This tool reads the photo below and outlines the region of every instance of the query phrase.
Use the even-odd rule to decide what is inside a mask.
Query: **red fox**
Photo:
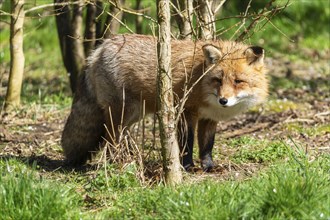
[[[241,43],[228,41],[204,41],[172,40],[171,45],[172,55],[171,59],[173,91],[180,100],[185,94],[186,88],[192,88],[186,100],[183,113],[188,129],[184,132],[178,129],[179,142],[182,153],[182,166],[187,169],[194,167],[193,156],[194,135],[196,128],[198,133],[199,156],[202,168],[207,171],[213,167],[212,152],[217,123],[224,120],[228,120],[252,106],[264,101],[268,93],[268,83],[264,61],[264,49],[257,46],[248,46]],[[100,142],[105,134],[104,124],[109,128],[114,127],[116,133],[119,126],[128,127],[139,120],[141,112],[141,100],[145,101],[145,113],[156,113],[156,91],[157,57],[156,49],[157,39],[151,36],[137,35],[116,35],[105,40],[91,55],[88,59],[86,70],[79,81],[77,91],[74,97],[72,108],[64,129],[62,137],[62,146],[68,162],[73,165],[84,164],[98,148]],[[123,112],[123,121],[122,116],[123,101],[125,102]],[[119,134],[111,134],[115,138]],[[110,112],[113,120],[110,119]]]

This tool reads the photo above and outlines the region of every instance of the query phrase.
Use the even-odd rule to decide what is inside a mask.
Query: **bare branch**
[[[180,1],[178,0],[172,0],[171,4],[173,9],[175,10],[174,16],[179,28],[180,34],[180,38],[183,39],[191,39],[193,32],[192,18],[193,12],[193,0]]]
[[[218,5],[214,10],[215,15],[221,8],[226,1],[227,0],[221,0]]]
[[[232,39],[240,30],[243,26],[245,26],[246,21],[246,17],[248,13],[249,9],[251,6],[251,4],[252,0],[249,0],[249,2],[244,13],[242,21],[240,26],[239,27],[234,33],[230,39],[231,41]]]
[[[105,38],[109,38],[111,34],[115,34],[118,33],[120,26],[121,22],[120,24],[119,20],[121,21],[123,16],[123,12],[120,8],[124,5],[125,1],[126,0],[116,0],[115,3],[115,5],[110,5],[109,10],[109,11],[105,24],[106,26],[106,31],[104,32],[104,36]],[[111,15],[109,15],[110,12]]]
[[[215,31],[216,29],[214,21],[215,19],[215,15],[212,7],[213,3],[213,0],[198,0],[198,5],[197,9],[198,21],[200,25],[200,37],[204,39],[214,39],[215,37]]]
[[[79,0],[71,2],[69,2],[52,3],[48,4],[40,5],[29,9],[25,11],[26,14],[37,10],[48,8],[52,8],[56,6],[66,6],[70,5],[79,4]]]
[[[140,12],[135,10],[125,8],[121,6],[120,6],[115,2],[111,0],[108,1],[108,2],[116,7],[120,10],[126,13],[132,14],[134,15],[141,16],[153,22],[153,23],[157,23],[157,21],[151,17]]]
[[[269,9],[276,0],[270,0],[265,6],[262,10],[253,20],[245,30],[239,35],[235,41],[242,41],[245,37],[255,26],[259,21],[261,18],[265,17],[265,12],[266,14],[268,10],[269,11],[273,14],[278,12],[278,11],[282,10],[288,6],[289,0],[287,2],[285,6],[283,7],[276,7],[275,9],[271,10],[269,10]]]
[[[133,34],[135,32],[133,31],[124,23],[114,15],[109,12],[106,13],[110,16],[126,28],[129,32]],[[106,33],[110,27],[110,25],[109,23],[106,27],[106,30],[103,32]],[[103,35],[103,39],[104,37],[106,35]]]

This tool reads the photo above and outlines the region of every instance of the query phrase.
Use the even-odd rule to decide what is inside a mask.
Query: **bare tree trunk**
[[[214,20],[215,20],[215,15],[214,8],[215,2],[213,2],[217,0],[198,0],[198,4],[197,8],[198,19],[200,27],[199,37],[203,39],[215,39],[215,32],[216,28]]]
[[[61,50],[62,58],[65,67],[68,73],[68,75],[71,71],[71,64],[69,56],[70,52],[70,43],[68,37],[70,34],[70,20],[71,18],[69,5],[62,6],[58,5],[55,5],[54,9],[56,14],[56,22],[59,41]],[[69,2],[69,0],[54,0],[54,3],[62,3]],[[70,78],[71,91],[72,90],[74,89]]]
[[[136,16],[135,20],[136,32],[138,34],[142,34],[142,25],[143,17],[141,16]],[[141,9],[141,0],[136,0],[136,3],[135,10],[138,11]]]
[[[10,74],[5,103],[5,109],[8,110],[12,107],[18,106],[20,103],[20,97],[23,78],[24,68],[25,59],[23,51],[23,27],[25,14],[24,11],[24,0],[11,0],[11,10],[12,16],[11,14],[10,35],[10,54],[11,58],[10,67]]]
[[[77,4],[73,5],[73,11],[71,23],[71,33],[69,37],[71,48],[71,53],[72,51],[71,58],[72,68],[72,72],[70,72],[70,79],[73,90],[74,91],[75,91],[78,78],[78,77],[81,73],[83,68],[85,65],[85,58],[83,40],[83,35],[82,37],[83,29],[83,8],[84,0],[79,0],[79,4]]]
[[[84,38],[84,51],[86,56],[88,56],[91,50],[92,50],[95,48],[96,34],[96,24],[95,20],[96,16],[96,4],[95,0],[94,0],[87,5],[86,22]]]
[[[103,26],[102,19],[100,19],[101,15],[103,12],[103,4],[102,0],[96,0],[96,19],[97,17],[96,24],[96,46],[100,44],[102,42],[101,39],[103,36]]]
[[[68,5],[64,6],[59,6],[59,5],[54,7],[54,9],[56,13],[56,20],[57,32],[61,50],[62,58],[64,65],[68,72],[69,72],[69,63],[67,63],[67,59],[69,48],[68,36],[70,33],[70,22],[69,24],[70,18],[70,10]],[[62,3],[66,2],[66,0],[54,0],[54,3]]]
[[[125,0],[118,0],[114,2],[116,2],[116,5],[111,5],[110,8],[109,13],[112,15],[108,15],[106,21],[105,26],[106,24],[106,28],[104,36],[105,38],[109,38],[111,34],[115,34],[119,32],[120,27],[120,23],[117,21],[121,21],[123,16],[123,12],[119,8],[125,4]]]
[[[60,44],[63,62],[68,74],[70,78],[70,83],[71,89],[73,93],[75,92],[76,84],[78,76],[81,72],[83,67],[85,64],[85,58],[83,45],[82,28],[82,0],[80,0],[80,3],[73,6],[73,11],[71,15],[69,4],[65,6],[57,5],[55,6],[56,18],[56,22]],[[54,0],[54,3],[59,3],[70,2],[70,0]]]
[[[179,155],[180,152],[176,136],[175,111],[172,87],[171,64],[171,41],[170,18],[170,0],[157,0],[157,9],[159,28],[159,32],[157,46],[158,65],[157,86],[157,95],[158,113],[160,132],[160,136],[162,148],[163,166],[165,173],[165,180],[167,185],[176,185],[182,181],[182,176]]]
[[[193,5],[193,0],[172,0],[172,1],[175,6],[177,10],[175,13],[175,19],[178,25],[180,33],[180,39],[191,39],[193,31],[192,32],[193,27],[192,25]]]

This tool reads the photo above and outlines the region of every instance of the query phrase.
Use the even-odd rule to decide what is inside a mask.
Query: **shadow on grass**
[[[11,159],[16,160],[25,164],[31,167],[35,167],[37,170],[41,170],[49,172],[56,172],[65,173],[74,171],[77,172],[85,172],[96,169],[96,165],[86,164],[87,165],[77,166],[73,166],[68,164],[66,160],[56,159],[52,159],[48,157],[45,155],[40,155],[24,156],[4,155],[0,155],[0,160],[6,161]]]

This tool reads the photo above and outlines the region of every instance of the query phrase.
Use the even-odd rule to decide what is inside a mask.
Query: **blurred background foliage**
[[[302,59],[314,59],[314,54],[329,54],[330,42],[330,0],[290,0],[287,8],[272,18],[265,26],[263,22],[258,23],[245,43],[261,45],[266,49],[268,57],[281,56],[289,60]],[[52,7],[42,9],[27,13],[24,25],[24,51],[26,60],[22,96],[23,101],[40,101],[48,103],[62,101],[66,104],[70,103],[70,90],[66,73],[62,61],[55,21],[54,12]],[[223,31],[240,21],[241,18],[231,18],[243,14],[250,0],[241,0],[239,1],[227,0],[223,7],[217,16],[217,33],[222,33],[218,38],[225,39],[235,39],[233,35],[239,25],[223,33]],[[1,85],[5,84],[5,76],[9,74],[10,54],[9,55],[10,16],[6,13],[10,13],[10,1],[4,0],[0,7],[1,12],[0,31],[0,75]],[[156,4],[155,0],[142,0],[142,8],[144,13],[156,20]],[[249,14],[260,12],[267,2],[263,0],[253,0],[249,10]],[[155,23],[143,18],[143,34],[155,34]],[[41,5],[52,3],[52,0],[26,0],[25,10]],[[136,15],[125,13],[122,20],[131,29],[135,32],[135,19]],[[285,5],[288,1],[278,0],[274,2],[273,7]],[[3,102],[5,91],[5,86],[0,87],[0,101]],[[135,1],[126,1],[125,8],[134,8]],[[172,26],[173,34],[177,33],[177,25],[173,18]],[[127,29],[122,25],[118,33],[128,33]],[[52,85],[48,87],[50,80]]]

